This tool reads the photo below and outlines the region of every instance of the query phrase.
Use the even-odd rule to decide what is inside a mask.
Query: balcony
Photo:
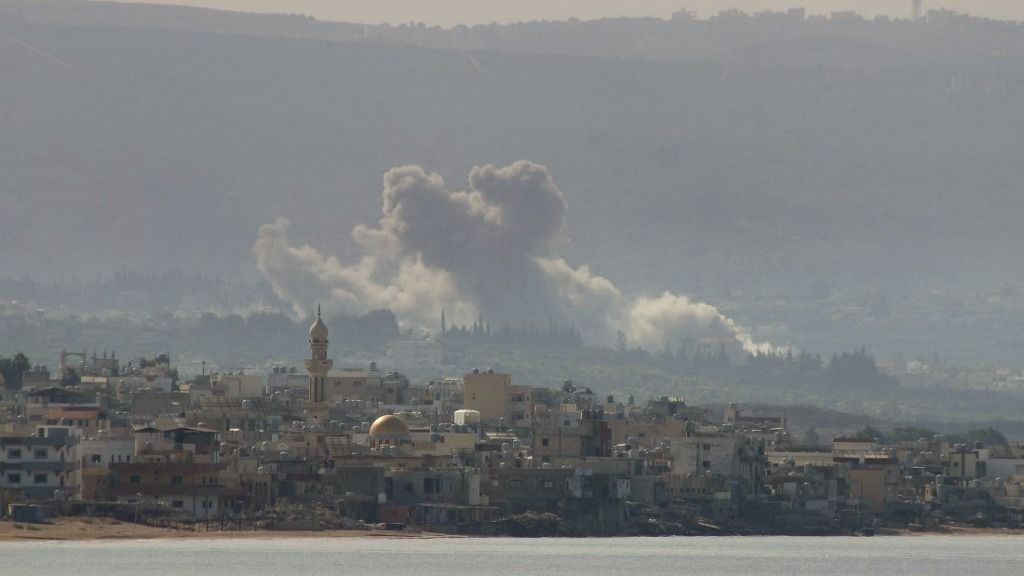
[[[77,468],[77,462],[71,461],[60,462],[58,461],[46,461],[24,460],[23,461],[0,463],[0,472],[9,471],[24,471],[30,473],[36,471],[42,472],[45,471],[70,471]]]

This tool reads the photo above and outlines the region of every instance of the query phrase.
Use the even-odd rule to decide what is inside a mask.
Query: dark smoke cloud
[[[342,312],[359,312],[376,308],[391,308],[405,323],[434,327],[443,307],[454,323],[470,323],[481,312],[492,325],[520,325],[554,320],[575,323],[591,341],[608,344],[621,329],[631,344],[656,349],[675,337],[731,338],[748,350],[759,348],[748,333],[711,306],[666,292],[656,297],[627,298],[607,279],[592,273],[587,266],[573,268],[555,253],[564,227],[566,201],[545,167],[523,160],[505,167],[485,166],[471,169],[468,191],[451,191],[438,174],[428,173],[418,166],[396,167],[383,177],[383,215],[376,227],[357,226],[352,236],[365,253],[359,261],[347,266],[307,245],[294,247],[288,239],[288,220],[281,218],[261,227],[253,249],[259,269],[280,297],[292,302],[297,313],[304,314],[317,299]]]

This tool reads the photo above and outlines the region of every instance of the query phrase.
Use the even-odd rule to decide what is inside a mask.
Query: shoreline
[[[465,538],[464,535],[413,530],[401,531],[369,530],[322,530],[318,531],[270,530],[186,531],[127,523],[105,518],[60,518],[45,524],[16,523],[9,520],[0,521],[0,543],[41,541],[94,542],[119,540],[240,539],[367,538],[412,539]],[[922,532],[905,529],[881,529],[876,533],[876,537],[981,537],[985,536],[1016,537],[1024,536],[1024,529],[980,528],[964,526],[943,526],[942,530]],[[479,536],[487,539],[494,536]],[[647,536],[655,539],[662,536]],[[864,537],[851,535],[846,537]],[[768,534],[758,536],[774,536]]]
[[[188,531],[142,525],[102,518],[58,518],[42,524],[15,523],[9,520],[0,521],[0,542],[55,541],[81,542],[119,540],[179,540],[188,539],[317,538],[370,538],[413,539],[458,538],[459,535],[411,530],[405,531],[363,530],[310,530],[306,531],[288,530],[230,530]]]

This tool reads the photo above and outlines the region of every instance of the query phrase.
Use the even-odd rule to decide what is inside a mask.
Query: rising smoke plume
[[[450,191],[439,174],[428,173],[418,166],[395,167],[383,177],[383,215],[376,227],[357,226],[351,234],[364,253],[358,261],[348,266],[308,245],[293,246],[288,237],[289,220],[280,218],[261,227],[253,249],[259,269],[280,297],[292,303],[297,313],[304,316],[313,302],[320,301],[337,312],[356,313],[382,308],[391,309],[404,323],[427,327],[435,326],[443,308],[452,323],[470,323],[481,313],[492,326],[538,324],[553,319],[561,323],[575,323],[588,341],[610,345],[621,330],[630,345],[656,349],[682,337],[732,339],[750,352],[766,346],[754,342],[749,333],[710,305],[667,292],[657,296],[626,297],[609,279],[593,274],[587,266],[574,268],[555,253],[564,225],[566,201],[545,167],[524,160],[505,167],[485,166],[471,169],[468,191]]]

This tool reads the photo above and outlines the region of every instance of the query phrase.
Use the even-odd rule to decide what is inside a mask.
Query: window
[[[433,494],[435,491],[435,480],[432,478],[424,478],[423,483],[423,490],[425,494]]]
[[[171,479],[171,484],[181,484],[183,480],[181,476],[172,476]]]
[[[128,481],[132,484],[137,484],[141,483],[141,479],[139,475],[131,475]]]
[[[21,484],[21,475],[16,473],[8,474],[7,479],[8,484]]]
[[[546,489],[553,489],[554,487],[554,482],[550,480],[547,480],[543,482],[543,488]]]
[[[38,473],[34,475],[33,480],[35,484],[46,484],[48,480],[48,475],[45,473]]]
[[[512,488],[519,488],[521,485],[521,481],[517,479],[514,479],[509,481],[509,487]]]
[[[180,509],[184,508],[184,502],[181,500],[173,500],[171,504],[173,508]]]
[[[48,457],[48,452],[46,448],[40,448],[34,450],[34,458],[37,460],[46,460]]]
[[[549,446],[549,438],[542,438],[541,442],[542,446],[547,447]]]
[[[21,449],[13,448],[9,448],[7,454],[9,459],[22,459],[22,453]]]
[[[94,454],[92,455],[91,456],[91,463],[98,464],[102,462],[102,456],[98,454]]]

